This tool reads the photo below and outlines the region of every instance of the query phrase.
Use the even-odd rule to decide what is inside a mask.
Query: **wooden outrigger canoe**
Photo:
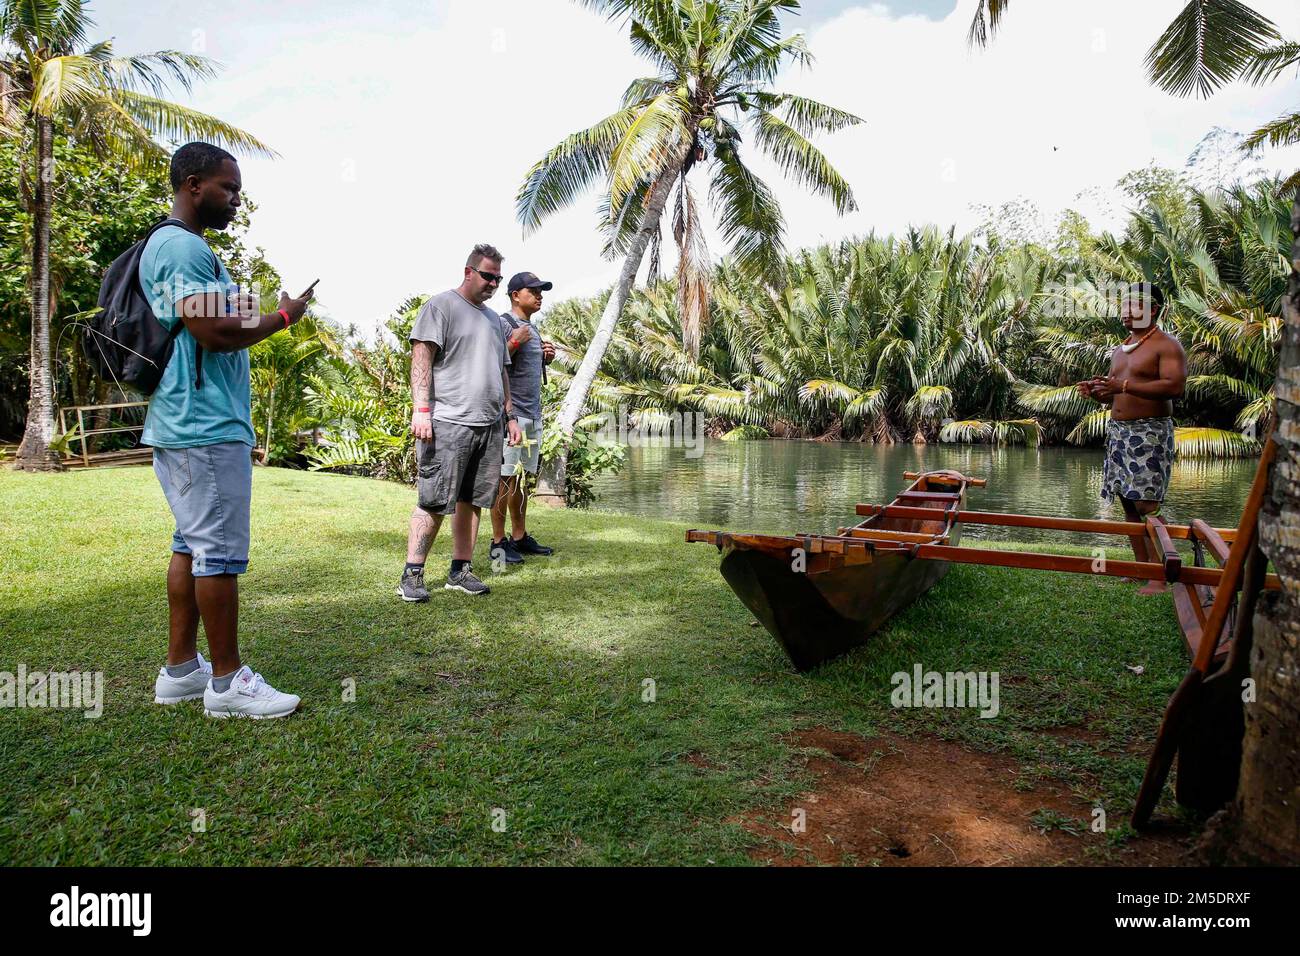
[[[914,483],[887,505],[856,505],[863,522],[830,535],[779,536],[691,530],[685,540],[715,544],[722,553],[721,573],[744,604],[785,649],[798,670],[807,670],[864,643],[897,612],[935,586],[953,562],[1168,581],[1192,666],[1168,704],[1131,817],[1135,828],[1147,827],[1175,756],[1180,760],[1176,799],[1192,809],[1208,814],[1230,800],[1237,789],[1244,718],[1240,689],[1247,673],[1253,611],[1260,592],[1281,587],[1278,575],[1266,573],[1267,560],[1258,545],[1258,517],[1277,445],[1268,438],[1237,529],[1216,529],[1197,519],[1184,526],[1170,525],[1154,515],[1142,523],[970,511],[964,508],[966,489],[986,483],[953,471],[903,474]],[[1157,560],[1141,562],[958,546],[962,523],[1146,538]],[[1174,540],[1190,543],[1194,562],[1185,566]],[[1205,566],[1207,555],[1219,566]]]
[[[833,534],[774,535],[688,530],[686,541],[714,544],[722,553],[721,572],[741,601],[781,644],[797,669],[806,671],[865,642],[893,616],[935,585],[953,562],[1175,582],[1175,601],[1191,655],[1195,656],[1203,640],[1207,602],[1211,602],[1225,570],[1201,565],[1206,550],[1218,559],[1238,535],[1237,529],[1215,529],[1198,521],[1186,526],[1169,525],[1156,517],[1140,523],[970,511],[964,508],[967,488],[983,486],[986,481],[950,471],[904,474],[913,483],[888,505],[858,504],[855,511],[866,520]],[[1005,550],[962,548],[959,541],[963,523],[1149,538],[1160,560],[1143,562]],[[1173,540],[1189,540],[1195,547],[1198,563],[1185,566]],[[1217,646],[1231,631],[1229,618],[1219,620],[1216,658],[1227,654]],[[1267,575],[1262,587],[1280,588],[1276,575]]]

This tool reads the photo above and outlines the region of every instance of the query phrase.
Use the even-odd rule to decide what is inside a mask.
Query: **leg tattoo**
[[[407,562],[419,564],[425,561],[441,524],[442,515],[433,515],[417,507],[411,515],[408,543]]]

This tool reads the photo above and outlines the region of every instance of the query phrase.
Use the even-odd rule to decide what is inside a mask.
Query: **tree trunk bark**
[[[556,424],[567,435],[571,435],[586,403],[590,389],[634,283],[646,249],[659,224],[680,164],[675,162],[653,188],[639,228],[631,243],[618,280],[613,290],[578,369],[573,376]],[[561,456],[539,469],[539,479],[535,497],[545,504],[563,504],[567,456]]]
[[[548,461],[544,461],[539,464],[537,483],[531,498],[541,504],[551,507],[564,507],[566,503],[565,488],[567,461],[561,456]]]
[[[657,229],[673,183],[677,176],[677,164],[674,163],[653,189],[639,228],[630,246],[620,275],[578,369],[574,375],[562,406],[557,425],[566,433],[572,432],[586,402],[589,391],[631,290],[649,241]]]
[[[36,120],[37,167],[32,207],[34,230],[32,246],[31,275],[32,314],[31,331],[29,405],[24,434],[16,455],[15,467],[22,470],[37,471],[61,468],[60,456],[49,447],[54,437],[54,385],[50,346],[50,302],[49,249],[52,206],[53,154],[53,127],[50,118],[37,115]]]
[[[86,378],[90,391],[87,396],[92,400],[86,404],[104,405],[109,403],[108,396],[108,384],[104,382],[96,382],[92,375]],[[109,427],[111,419],[111,414],[109,410],[100,408],[93,414],[91,429],[96,431]],[[98,442],[102,436],[97,435],[92,438],[88,451],[92,453],[97,450]]]
[[[1277,418],[1274,433],[1278,453],[1260,518],[1261,546],[1283,581],[1283,590],[1262,595],[1255,619],[1250,673],[1255,683],[1255,701],[1247,704],[1241,775],[1236,801],[1229,825],[1236,838],[1228,859],[1247,863],[1300,864],[1300,196],[1292,212],[1292,229],[1296,237],[1292,250],[1292,271],[1283,305],[1284,331],[1276,386]]]

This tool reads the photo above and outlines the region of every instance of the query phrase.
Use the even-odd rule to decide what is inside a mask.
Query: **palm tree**
[[[53,145],[59,131],[115,162],[134,168],[159,168],[167,153],[154,137],[176,140],[202,138],[233,149],[271,155],[271,151],[255,137],[222,121],[164,99],[169,80],[189,90],[193,80],[215,77],[216,65],[204,57],[170,50],[128,57],[115,54],[111,41],[87,42],[92,23],[83,0],[0,0],[0,134],[19,139],[24,152],[23,191],[31,218],[30,279],[32,305],[29,409],[24,435],[16,457],[16,467],[32,471],[59,467],[58,455],[53,450],[55,398],[50,346],[50,225],[56,196]]]
[[[1300,271],[1291,271],[1283,307],[1284,330],[1277,376],[1277,456],[1259,524],[1261,549],[1271,559],[1284,584],[1283,590],[1260,602],[1256,615],[1251,675],[1256,681],[1256,702],[1248,707],[1240,780],[1230,824],[1235,824],[1238,860],[1291,866],[1300,855],[1300,833],[1293,796],[1300,779],[1294,744],[1300,733],[1300,696],[1295,689],[1300,678],[1300,599],[1296,582],[1300,581],[1300,553],[1295,546],[1300,534],[1300,400]],[[1291,229],[1295,237],[1290,255],[1292,263],[1300,262],[1300,198],[1292,210]]]
[[[840,214],[857,208],[850,187],[807,137],[861,123],[856,116],[804,97],[771,90],[783,64],[812,62],[801,33],[783,37],[778,14],[799,10],[798,0],[582,0],[588,7],[629,21],[632,45],[655,64],[657,75],[634,80],[624,92],[621,109],[587,129],[568,136],[530,169],[517,196],[517,216],[527,234],[602,178],[601,222],[608,257],[624,257],[621,273],[568,390],[556,424],[567,435],[573,431],[647,249],[652,249],[652,272],[656,272],[661,221],[673,197],[672,232],[678,252],[677,291],[684,343],[696,357],[709,306],[709,264],[696,196],[687,177],[698,166],[710,169],[709,198],[735,265],[755,280],[777,280],[782,268],[783,216],[773,191],[743,162],[741,126],[745,125],[754,145],[798,183],[830,199]]]
[[[1147,53],[1146,64],[1150,81],[1161,89],[1178,96],[1196,95],[1206,97],[1230,82],[1240,80],[1256,86],[1273,82],[1300,67],[1300,42],[1284,41],[1272,22],[1239,0],[1189,0]],[[1281,147],[1300,142],[1300,110],[1283,114],[1255,130],[1241,143],[1241,149],[1250,153],[1264,146]],[[979,0],[969,31],[970,45],[984,47],[1000,27],[1010,0]],[[1300,185],[1300,171],[1288,178],[1283,185],[1289,189]]]

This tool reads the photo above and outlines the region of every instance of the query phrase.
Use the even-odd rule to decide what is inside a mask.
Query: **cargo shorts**
[[[462,425],[435,419],[431,422],[433,436],[431,441],[416,440],[418,506],[427,512],[446,515],[454,513],[457,501],[464,501],[479,507],[491,507],[496,501],[504,443],[504,431],[500,422],[479,426]]]

